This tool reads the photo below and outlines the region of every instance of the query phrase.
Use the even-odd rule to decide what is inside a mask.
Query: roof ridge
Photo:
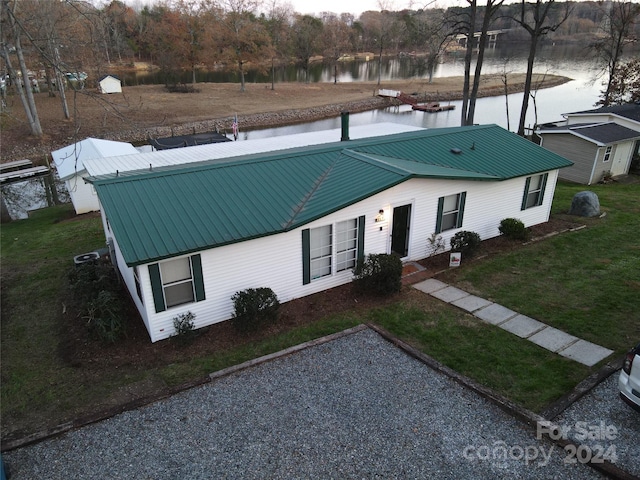
[[[317,191],[329,174],[334,168],[338,161],[338,158],[336,158],[317,180],[309,192],[305,196],[294,210],[289,221],[285,224],[283,228],[285,231],[295,224],[295,220],[296,218],[309,201],[315,192]]]

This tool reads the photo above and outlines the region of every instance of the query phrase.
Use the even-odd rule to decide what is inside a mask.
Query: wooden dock
[[[50,174],[50,168],[43,166],[34,166],[31,160],[24,159],[0,164],[0,184],[8,184],[46,175]]]
[[[442,111],[446,111],[455,109],[455,105],[447,104],[449,105],[442,105],[437,102],[433,102],[425,104],[416,104],[412,105],[412,109],[425,112],[434,113]]]

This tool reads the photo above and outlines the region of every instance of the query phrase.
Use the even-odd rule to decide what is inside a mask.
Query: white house
[[[575,165],[561,171],[559,178],[589,185],[599,182],[606,176],[618,176],[628,174],[634,160],[640,160],[640,104],[631,103],[623,105],[617,105],[567,114],[564,121],[542,125],[537,130],[542,146],[573,161]]]
[[[99,203],[95,190],[91,184],[87,184],[83,179],[88,175],[84,163],[89,159],[96,159],[100,161],[107,157],[137,154],[138,150],[129,143],[98,139],[89,137],[81,141],[62,148],[51,153],[59,178],[64,181],[77,214],[100,210]]]
[[[495,125],[424,130],[230,158],[173,167],[162,167],[90,178],[99,196],[104,229],[113,257],[153,342],[174,335],[173,319],[181,313],[193,312],[197,328],[229,319],[233,314],[232,294],[248,288],[271,287],[282,303],[350,282],[356,261],[371,253],[396,253],[405,261],[421,259],[429,255],[427,237],[436,232],[447,242],[459,230],[475,231],[484,239],[499,235],[498,225],[503,218],[516,217],[528,227],[548,220],[559,169],[572,165],[569,161]]]
[[[99,89],[100,93],[105,94],[118,93],[122,93],[121,81],[118,77],[111,75],[104,75],[99,79],[98,84]]]

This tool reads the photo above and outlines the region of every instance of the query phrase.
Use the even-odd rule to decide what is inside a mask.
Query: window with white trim
[[[440,197],[438,201],[438,207],[436,223],[436,233],[441,233],[441,232],[462,227],[463,216],[466,198],[466,192],[462,192],[456,194]]]
[[[333,274],[355,268],[358,262],[364,258],[364,236],[365,216],[315,228],[302,230],[302,248],[303,286],[316,279],[333,275]]]
[[[191,270],[191,263],[189,257],[179,258],[179,259],[164,261],[159,264],[166,307],[169,308],[174,306],[193,302],[195,298],[193,278]]]
[[[608,146],[605,148],[604,159],[603,157],[603,162],[608,162],[610,159],[612,151],[612,146]]]
[[[332,261],[332,225],[310,229],[310,253],[311,275],[311,279],[316,279],[324,276],[331,275]]]
[[[522,210],[541,205],[543,202],[544,194],[547,178],[547,174],[542,174],[528,177],[525,183],[525,189],[522,206]]]
[[[358,223],[357,218],[345,221],[336,223],[336,271],[339,272],[345,270],[354,268],[356,266],[357,250],[358,228]]]

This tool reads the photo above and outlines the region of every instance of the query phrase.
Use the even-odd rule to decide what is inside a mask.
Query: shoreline
[[[92,137],[141,145],[148,143],[148,139],[217,131],[229,134],[235,110],[241,130],[246,131],[280,127],[339,117],[342,112],[358,113],[399,105],[396,99],[376,96],[378,89],[390,89],[403,91],[415,97],[422,103],[433,101],[456,101],[462,99],[462,77],[445,77],[427,83],[422,79],[397,80],[382,82],[347,82],[340,84],[309,84],[292,82],[277,84],[274,91],[264,84],[248,84],[246,92],[240,93],[238,84],[197,84],[201,92],[196,94],[169,94],[159,85],[128,87],[122,96],[106,99],[90,91],[85,95],[79,95],[85,103],[79,108],[76,123],[59,119],[59,99],[41,96],[39,100],[47,110],[40,118],[46,135],[40,140],[27,135],[22,124],[6,125],[2,132],[2,162],[25,158],[46,164],[51,151],[58,149],[87,137]],[[485,75],[482,80],[477,97],[504,96],[504,88],[499,75]],[[543,83],[539,88],[550,88],[573,80],[567,77],[556,75],[538,75],[532,84]],[[514,74],[508,87],[509,95],[524,91],[524,74]],[[121,103],[108,118],[105,107],[95,107],[101,102]]]

